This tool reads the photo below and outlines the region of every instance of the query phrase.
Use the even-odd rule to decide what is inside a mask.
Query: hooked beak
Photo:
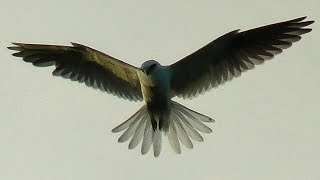
[[[147,70],[142,69],[140,68],[141,71],[148,76],[150,72]]]

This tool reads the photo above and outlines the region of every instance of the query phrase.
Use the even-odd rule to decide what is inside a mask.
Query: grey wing
[[[32,63],[34,66],[43,67],[55,65],[55,69],[52,74],[56,76],[61,76],[65,78],[84,83],[88,86],[94,87],[122,98],[135,101],[142,100],[142,96],[139,79],[137,75],[138,68],[130,65],[103,53],[83,45],[72,43],[73,46],[61,46],[51,45],[33,44],[13,43],[16,46],[8,47],[8,49],[18,51],[12,55],[22,58],[26,62]]]
[[[170,70],[172,73],[171,82],[172,96],[176,96],[186,98],[191,98],[212,88],[212,87],[216,87],[227,81],[239,76],[241,73],[253,68],[254,66],[262,63],[266,60],[273,58],[277,54],[281,53],[283,49],[290,47],[295,42],[301,40],[301,35],[309,32],[312,30],[305,27],[313,23],[315,21],[304,21],[306,17],[302,17],[288,21],[282,22],[261,27],[242,32],[236,30],[226,34],[213,41],[202,48],[179,61],[169,66]]]

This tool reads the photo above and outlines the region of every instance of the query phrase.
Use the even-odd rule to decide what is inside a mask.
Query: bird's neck
[[[141,86],[142,93],[145,101],[148,102],[159,100],[170,101],[171,97],[170,86],[170,75],[167,68],[166,67],[162,67],[152,74],[152,78],[151,76],[147,76],[144,74],[139,75]]]

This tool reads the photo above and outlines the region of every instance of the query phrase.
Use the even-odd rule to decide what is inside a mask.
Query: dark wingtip
[[[89,47],[78,43],[70,42],[73,46],[73,47],[78,48],[79,48],[82,49],[80,48],[84,49],[88,49],[93,50],[93,49]]]
[[[75,47],[81,47],[82,45],[78,43],[73,42],[69,42]]]
[[[16,51],[20,51],[23,45],[23,43],[12,42],[13,45],[16,45],[14,46],[7,47],[8,49]]]
[[[316,20],[309,20],[311,21],[306,21],[308,24],[309,25],[313,24],[315,21]]]
[[[290,21],[292,22],[299,23],[299,22],[306,24],[304,25],[307,26],[314,23],[316,21],[314,20],[310,20],[303,22],[300,21],[302,21],[306,19],[307,17],[308,16],[305,16],[291,20]]]
[[[12,47],[6,47],[10,50],[17,50],[17,47],[11,46]]]
[[[21,52],[18,52],[11,54],[16,57],[23,57],[22,53]]]
[[[6,47],[10,50],[14,50],[19,51],[20,49],[21,43],[12,42],[13,45],[17,45],[15,46]]]
[[[289,21],[294,22],[299,22],[304,20],[308,17],[306,16],[302,16],[304,17],[297,18]]]
[[[306,30],[305,33],[308,33],[312,31],[312,29],[310,28],[306,29],[304,30]]]
[[[19,46],[23,46],[24,44],[25,43],[12,42],[13,45]]]

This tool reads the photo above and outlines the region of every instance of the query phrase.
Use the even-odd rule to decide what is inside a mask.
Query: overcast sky
[[[69,45],[69,42],[78,42],[102,51],[136,66],[140,66],[146,60],[155,59],[166,66],[193,52],[223,34],[239,28],[243,30],[308,15],[308,20],[319,20],[320,16],[319,10],[320,4],[318,0],[236,1],[145,1],[109,1],[105,0],[77,1],[66,0],[46,1],[41,0],[17,1],[0,0],[0,163],[0,179],[11,180],[84,180],[151,179],[155,180],[166,179],[184,180],[188,179],[233,180],[268,180],[272,179],[291,180],[320,180],[320,138],[319,103],[320,99],[319,56],[319,21],[310,26],[315,29],[282,54],[236,79],[193,100],[174,99],[190,108],[214,118],[217,122],[209,125],[215,132],[204,136],[205,142],[195,144],[192,150],[182,148],[182,155],[175,155],[166,140],[160,157],[154,158],[152,153],[142,156],[139,149],[127,150],[128,143],[119,144],[117,140],[120,134],[111,134],[111,129],[125,120],[142,106],[143,102],[133,103],[93,89],[79,83],[51,76],[52,68],[37,68],[14,57],[6,47],[12,42],[39,43]]]

